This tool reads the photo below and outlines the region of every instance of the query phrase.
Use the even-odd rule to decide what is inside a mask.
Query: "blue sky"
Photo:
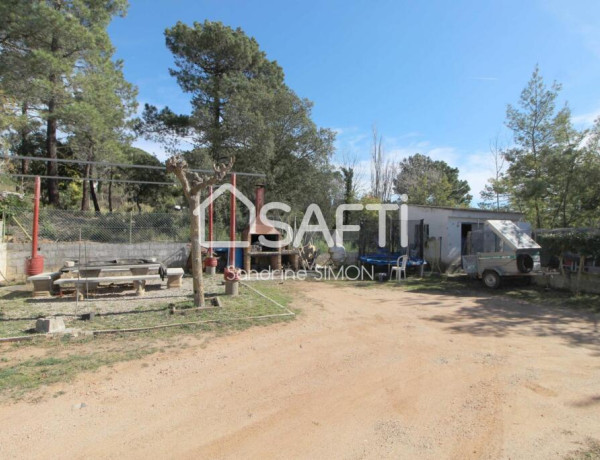
[[[284,70],[287,84],[299,95],[314,101],[313,118],[318,125],[338,131],[338,161],[344,155],[357,157],[363,182],[368,182],[368,162],[372,126],[376,125],[383,138],[385,152],[390,158],[399,159],[415,153],[424,153],[458,167],[476,196],[491,173],[490,141],[497,136],[505,143],[511,143],[510,134],[504,126],[506,104],[516,103],[537,62],[548,84],[554,79],[562,83],[561,103],[568,101],[576,122],[580,127],[589,126],[600,111],[600,3],[596,0],[559,0],[353,1],[131,0],[127,18],[114,20],[109,29],[118,57],[124,59],[126,78],[138,86],[140,104],[168,105],[176,111],[189,112],[189,99],[167,72],[173,60],[164,43],[164,30],[180,20],[187,23],[208,19],[241,28],[256,39],[269,58],[278,61]],[[160,148],[145,141],[138,141],[138,145],[164,158]]]

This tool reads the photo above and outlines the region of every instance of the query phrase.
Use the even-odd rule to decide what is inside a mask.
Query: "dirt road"
[[[199,340],[174,355],[160,354],[81,376],[73,383],[55,385],[51,391],[65,391],[63,395],[34,404],[20,403],[0,407],[0,457],[55,458],[339,458],[350,459],[373,458],[559,458],[576,449],[589,437],[600,439],[600,335],[593,319],[567,310],[553,310],[503,299],[408,293],[399,290],[336,286],[323,283],[305,283],[294,286],[305,297],[296,304],[304,311],[295,322],[254,328],[228,336],[215,338],[202,347]]]

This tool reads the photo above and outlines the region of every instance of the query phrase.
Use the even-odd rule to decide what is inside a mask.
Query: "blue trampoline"
[[[376,267],[386,267],[387,271],[391,271],[391,267],[396,265],[398,258],[404,254],[402,253],[371,253],[363,255],[358,258],[361,264],[367,264]],[[419,267],[422,276],[424,268],[427,264],[427,262],[421,258],[417,257],[410,257],[407,261],[407,268]]]

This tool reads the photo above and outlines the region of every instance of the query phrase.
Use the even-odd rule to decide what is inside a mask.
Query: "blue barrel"
[[[243,268],[243,264],[244,248],[236,248],[235,251],[235,264],[236,268]]]
[[[235,248],[235,268],[243,268],[243,254],[244,248]],[[227,265],[229,265],[228,255],[229,255],[229,247],[214,247],[213,250],[219,258],[223,257],[227,258],[228,262]]]

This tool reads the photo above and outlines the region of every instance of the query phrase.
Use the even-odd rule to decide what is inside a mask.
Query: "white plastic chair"
[[[400,281],[403,273],[405,279],[407,278],[406,269],[407,264],[408,260],[408,255],[403,255],[399,257],[398,257],[396,265],[392,267],[391,272],[392,270],[392,276],[395,270],[396,271],[397,281]]]

